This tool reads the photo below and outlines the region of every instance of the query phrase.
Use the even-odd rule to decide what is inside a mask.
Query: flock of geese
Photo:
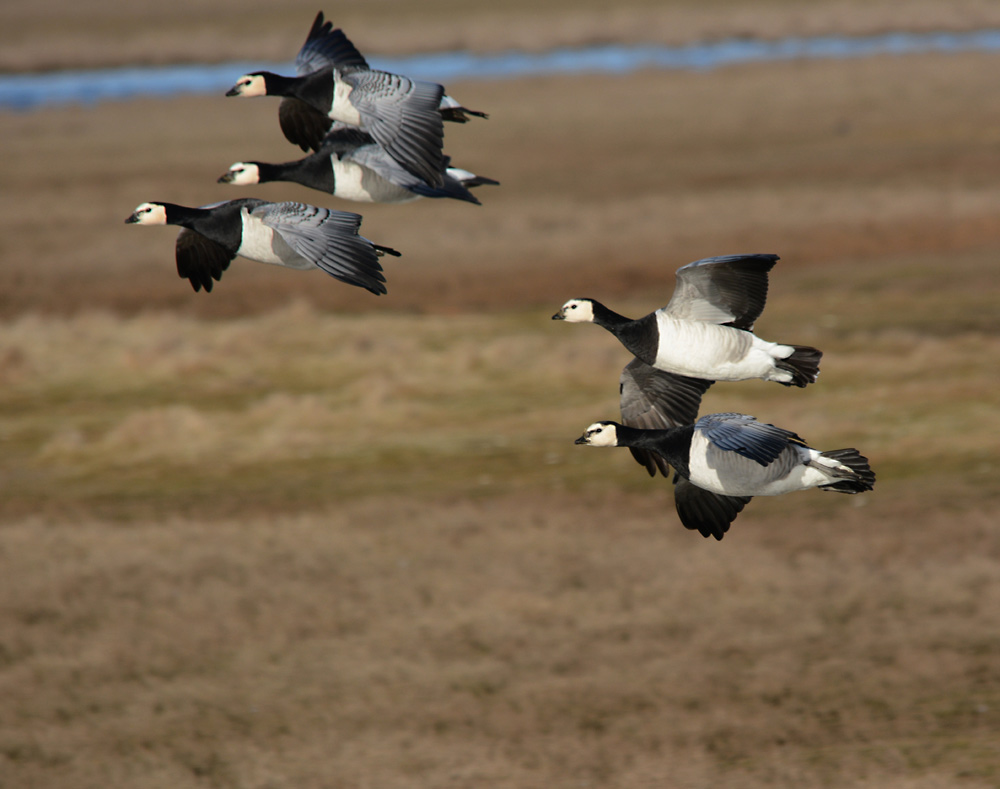
[[[285,163],[237,162],[218,181],[238,185],[288,180],[347,200],[398,204],[424,197],[457,199],[480,204],[469,188],[499,182],[452,166],[443,151],[444,121],[464,123],[472,116],[486,117],[484,113],[463,107],[444,92],[443,86],[373,69],[341,30],[333,28],[320,11],[295,59],[296,76],[289,77],[263,71],[242,75],[226,95],[240,97],[280,96],[279,124],[287,140],[312,153],[299,160]],[[387,293],[380,257],[401,253],[360,236],[361,215],[297,202],[270,202],[253,198],[242,198],[198,207],[190,207],[164,202],[147,202],[138,206],[125,223],[181,226],[175,252],[178,274],[190,281],[195,291],[210,291],[235,257],[304,270],[318,268],[339,280],[379,295]]]
[[[766,341],[752,331],[766,303],[769,273],[779,258],[771,253],[710,257],[679,268],[674,293],[666,306],[638,319],[628,319],[593,299],[571,298],[552,319],[594,323],[612,333],[634,357],[623,369],[619,383],[621,420],[591,423],[576,444],[626,447],[651,476],[673,477],[675,506],[683,526],[720,541],[751,498],[816,488],[850,494],[872,490],[876,479],[866,459],[855,448],[821,451],[811,448],[796,434],[740,413],[718,413],[697,417],[702,397],[714,382],[759,379],[802,388],[816,381],[822,353],[816,348]],[[311,154],[288,163],[237,162],[218,180],[236,186],[286,180],[351,201],[399,203],[424,197],[457,199],[479,204],[469,188],[498,182],[452,166],[443,149],[443,122],[465,122],[484,113],[463,107],[436,84],[372,69],[342,31],[334,28],[319,12],[297,57],[295,77],[260,71],[241,76],[227,96],[280,96],[279,123],[286,138]],[[339,280],[377,294],[387,293],[380,257],[400,253],[360,236],[361,215],[300,203],[243,198],[194,208],[163,202],[143,202],[126,220],[127,224],[180,226],[175,252],[178,274],[208,292],[236,256],[298,269],[319,268]]]

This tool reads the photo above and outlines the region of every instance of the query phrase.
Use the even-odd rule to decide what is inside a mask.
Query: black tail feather
[[[487,113],[473,110],[463,107],[448,107],[446,108],[440,108],[439,111],[444,121],[460,123],[465,123],[470,120],[469,115],[483,118],[489,118]]]
[[[871,469],[867,458],[863,456],[855,448],[847,448],[821,452],[821,456],[829,458],[847,467],[851,472],[845,472],[845,478],[829,485],[820,486],[822,490],[827,490],[851,494],[856,494],[872,490],[876,479],[875,474]]]
[[[487,177],[476,175],[474,178],[465,180],[461,183],[467,188],[471,188],[483,185],[494,185],[499,186],[501,182]]]
[[[782,383],[787,386],[794,386],[803,387],[815,382],[819,373],[819,364],[823,353],[815,348],[808,346],[791,346],[795,349],[788,357],[776,361],[776,367],[792,374],[792,381]]]

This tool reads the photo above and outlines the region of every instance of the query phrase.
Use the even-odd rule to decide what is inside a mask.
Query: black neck
[[[591,300],[594,317],[594,323],[616,334],[617,332],[633,322],[632,320],[612,310],[599,302]]]
[[[689,459],[690,447],[694,429],[693,424],[679,427],[657,430],[643,430],[620,425],[616,429],[618,445],[652,451],[660,455],[684,477],[689,477]]]
[[[186,228],[210,239],[221,245],[233,255],[241,244],[242,224],[238,218],[243,206],[250,208],[262,202],[254,198],[243,198],[218,205],[211,209],[193,208],[166,203],[162,204],[166,211],[167,224],[176,225]]]
[[[334,85],[332,69],[324,69],[299,77],[287,77],[269,74],[266,77],[266,90],[268,95],[276,95],[297,98],[326,115],[329,111],[332,103]]]
[[[268,71],[254,72],[254,75],[264,78],[265,90],[266,95],[275,96],[295,96],[297,77],[288,77]]]
[[[205,209],[185,206],[165,202],[160,204],[164,208],[166,216],[166,223],[170,225],[177,225],[194,229],[194,225],[200,220],[209,216],[209,212]]]
[[[294,182],[310,188],[328,192],[333,192],[335,181],[330,156],[322,154],[314,154],[299,160],[278,164],[274,164],[255,162],[258,169],[258,176],[261,183],[278,181],[285,182]]]
[[[593,302],[594,323],[606,329],[616,336],[628,350],[645,363],[653,365],[657,355],[659,338],[655,315],[652,313],[642,318],[633,320],[619,314],[597,302]]]

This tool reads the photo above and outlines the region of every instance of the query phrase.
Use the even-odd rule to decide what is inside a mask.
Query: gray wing
[[[324,13],[320,11],[314,21],[306,40],[297,55],[295,61],[297,75],[302,76],[325,68],[350,66],[364,68],[368,68],[367,62],[340,28],[334,29],[331,22],[324,21]]]
[[[752,498],[720,495],[699,487],[684,478],[677,478],[674,493],[676,510],[682,523],[687,529],[696,530],[706,538],[713,537],[717,540],[722,540],[731,523]]]
[[[344,161],[349,161],[371,170],[384,179],[403,188],[412,188],[424,186],[424,182],[401,166],[366,132],[338,121],[333,123],[333,127],[321,146],[318,152],[334,156]]]
[[[620,403],[623,425],[646,429],[663,429],[692,424],[697,418],[702,396],[714,382],[710,380],[689,377],[663,371],[654,368],[635,357],[623,370],[620,379]],[[670,466],[660,454],[643,449],[629,448],[636,461],[645,467],[651,476],[656,476],[657,469],[665,476],[670,476]]]
[[[362,217],[355,213],[339,211],[293,202],[267,204],[256,208],[252,213],[268,226],[274,229],[296,253],[309,260],[338,280],[364,288],[376,294],[386,293],[385,280],[378,258],[379,253],[371,242],[358,235]]]
[[[197,292],[204,288],[206,292],[211,292],[214,281],[221,280],[222,273],[226,270],[235,256],[218,243],[209,239],[194,231],[183,228],[178,235],[175,246],[175,257],[178,275],[189,280],[193,288]]]
[[[714,445],[720,449],[733,452],[765,466],[776,460],[790,443],[805,446],[805,442],[793,432],[764,423],[759,422],[752,416],[735,413],[719,413],[702,416],[695,424],[695,429],[700,432]]]
[[[684,266],[678,270],[675,291],[665,310],[673,317],[719,324],[730,324],[738,328],[750,330],[765,306],[768,288],[768,274],[779,258],[772,254],[751,254],[722,256],[703,259]]]
[[[386,150],[373,141],[369,144],[358,147],[352,151],[344,154],[343,158],[373,171],[386,180],[398,186],[409,189],[425,186],[424,181],[406,169],[390,156]]]
[[[443,182],[443,121],[438,109],[444,87],[435,83],[413,81],[398,75],[368,70],[342,72],[341,78],[352,87],[349,99],[361,116],[363,126],[396,162],[431,186],[440,186]]]

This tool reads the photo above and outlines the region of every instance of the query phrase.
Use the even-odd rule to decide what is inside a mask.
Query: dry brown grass
[[[279,138],[274,104],[203,97],[0,116],[5,152],[0,234],[0,787],[218,787],[226,789],[440,787],[857,787],[915,789],[1000,787],[1000,541],[997,480],[1000,107],[991,101],[996,58],[974,55],[762,66],[713,72],[450,85],[451,91],[494,117],[448,133],[455,162],[503,181],[477,207],[430,202],[363,209],[365,234],[405,252],[389,269],[389,295],[378,299],[322,277],[236,261],[212,295],[195,294],[172,271],[173,232],[127,228],[121,221],[147,198],[199,204],[247,193],[212,183],[233,160],[296,157]],[[633,315],[663,304],[677,266],[701,256],[742,250],[781,253],[759,333],[825,349],[821,383],[800,392],[758,382],[713,387],[704,410],[742,410],[794,429],[819,447],[860,446],[879,474],[875,492],[854,498],[815,492],[752,502],[720,544],[680,528],[665,480],[650,480],[626,453],[572,446],[589,421],[614,416],[623,351],[606,332],[547,320],[566,297],[592,294]],[[588,2],[531,35],[586,40],[603,14],[612,37],[675,14],[679,32],[768,24],[770,34],[876,26],[889,5],[823,2],[807,14],[789,5],[626,5],[613,13]],[[141,44],[152,59],[177,56],[229,23],[273,39],[254,3],[213,5],[184,46],[171,19],[158,19],[159,49],[140,37],[110,60]],[[70,42],[86,61],[109,30],[133,30],[141,19],[94,2],[87,27],[68,8],[35,66]],[[391,40],[413,21],[393,3],[365,6]],[[515,3],[487,20],[500,43],[532,9]],[[420,40],[426,47],[484,22],[464,12]],[[268,185],[253,194],[333,203],[304,190]],[[43,18],[12,4],[0,16],[40,31]],[[989,18],[990,6],[962,3],[955,20]],[[456,4],[428,4],[441,21]],[[939,11],[912,3],[925,23]]]
[[[4,527],[4,721],[0,745],[11,786],[581,786],[994,786],[997,779],[997,537],[993,515],[959,507],[949,513],[901,507],[892,495],[805,524],[790,511],[781,519],[751,509],[724,543],[709,543],[680,530],[665,513],[662,495],[520,495],[429,502],[408,497],[349,502],[322,512],[214,521],[166,517],[110,528],[106,522],[28,519]]]
[[[822,385],[795,393],[767,384],[717,385],[705,407],[743,409],[794,427],[821,447],[857,443],[881,475],[875,494],[853,498],[816,493],[752,502],[723,543],[708,542],[678,527],[665,481],[648,479],[624,452],[582,450],[570,442],[591,419],[613,415],[621,349],[600,329],[551,323],[543,312],[478,316],[336,316],[299,305],[255,317],[217,321],[162,314],[24,318],[8,323],[3,411],[8,489],[0,534],[3,715],[0,752],[17,786],[600,786],[991,786],[996,784],[998,573],[995,371],[980,364],[999,355],[993,312],[972,306],[959,330],[934,320],[900,329],[886,310],[853,329],[802,322],[776,297],[761,325],[784,337],[794,328],[829,352]],[[972,295],[978,260],[952,269],[954,291]],[[848,325],[868,309],[849,301],[826,306]],[[803,274],[792,273],[777,290],[798,292]]]

